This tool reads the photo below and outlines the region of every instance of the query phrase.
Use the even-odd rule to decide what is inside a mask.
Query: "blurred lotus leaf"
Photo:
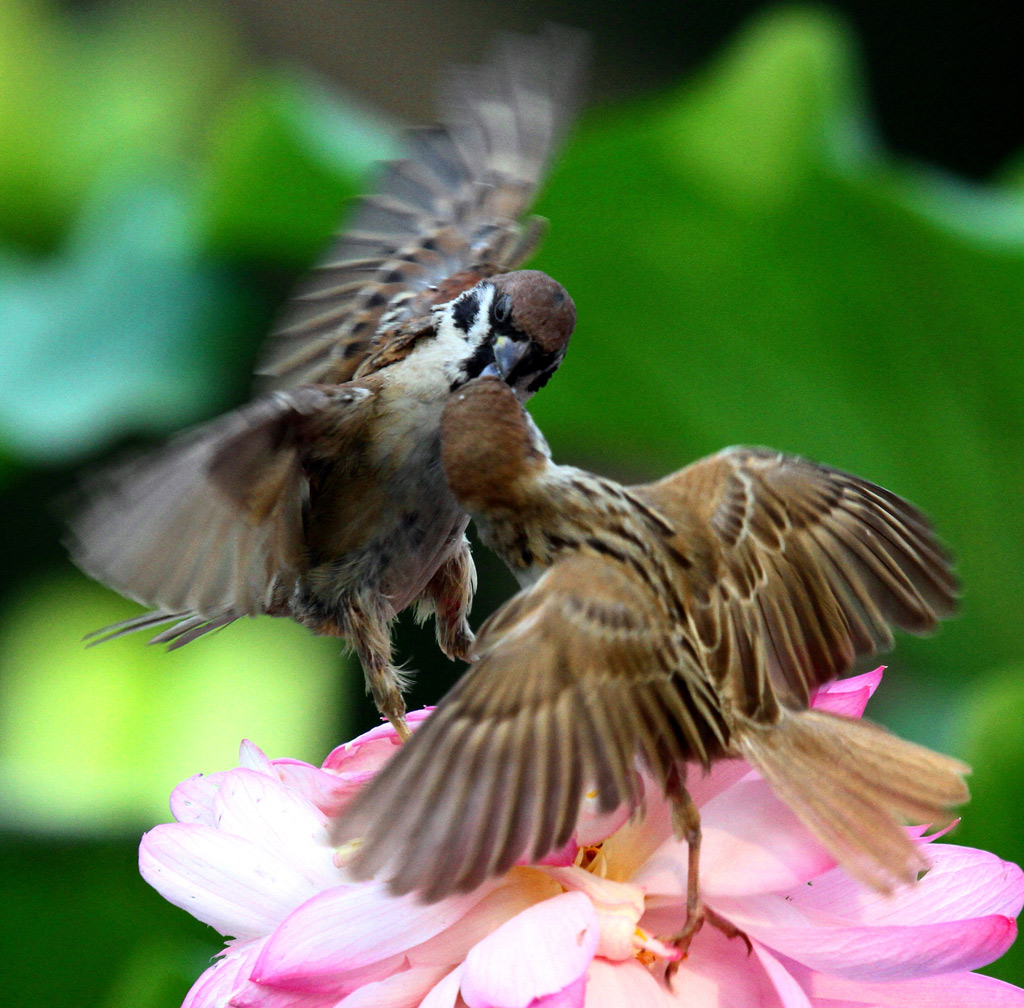
[[[394,155],[397,149],[384,126],[306,79],[278,77],[256,79],[224,107],[215,126],[201,184],[204,225],[211,247],[221,255],[301,267],[311,262],[337,227],[341,206],[359,192],[374,162]]]
[[[212,113],[232,91],[243,67],[234,35],[207,4],[123,5],[71,21],[44,0],[0,0],[0,191],[0,236],[37,249],[51,248],[102,179],[162,170],[188,161],[204,138]]]
[[[902,640],[896,668],[945,673],[947,687],[971,675],[963,656],[984,654],[986,668],[1024,654],[1024,635],[1017,611],[1024,589],[1024,526],[1019,519],[1019,496],[1006,482],[1024,472],[1024,340],[1024,199],[1019,192],[968,184],[897,160],[871,142],[846,31],[826,13],[786,8],[758,19],[717,61],[673,93],[593,114],[580,130],[541,204],[554,226],[537,262],[571,290],[580,314],[567,362],[534,411],[559,454],[627,465],[637,477],[661,473],[731,443],[762,443],[848,468],[901,492],[929,511],[957,558],[966,589],[963,618],[946,625],[939,643]],[[949,740],[948,715],[924,714],[931,742]],[[946,691],[923,691],[921,702],[949,710]]]
[[[165,431],[195,418],[218,401],[218,384],[225,380],[213,357],[218,313],[225,309],[228,291],[211,266],[199,259],[194,221],[185,194],[177,187],[154,183],[104,191],[87,207],[76,229],[58,254],[37,261],[9,253],[0,258],[0,330],[3,334],[0,371],[0,437],[9,451],[42,461],[70,459],[127,430]]]
[[[959,742],[963,753],[974,769],[970,782],[972,801],[964,811],[964,823],[957,830],[956,841],[968,845],[984,846],[1004,858],[1024,865],[1024,837],[1022,833],[1019,797],[1021,782],[1024,778],[1024,732],[1021,728],[1021,684],[1024,680],[1024,663],[1004,669],[980,683],[962,713]],[[991,972],[1019,983],[1024,976],[1024,946],[1018,941]]]

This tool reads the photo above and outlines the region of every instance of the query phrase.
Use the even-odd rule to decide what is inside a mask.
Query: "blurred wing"
[[[72,523],[69,548],[76,564],[88,575],[156,610],[102,631],[103,639],[177,619],[182,621],[154,639],[181,644],[241,616],[266,612],[277,596],[286,595],[293,586],[303,560],[302,515],[306,485],[300,458],[300,436],[303,425],[323,411],[358,413],[358,405],[371,394],[362,388],[328,393],[312,386],[274,394],[182,435],[160,451],[95,477],[84,489],[90,502]]]
[[[806,706],[809,690],[847,671],[856,657],[892,646],[891,624],[916,634],[927,632],[954,610],[958,589],[948,557],[921,512],[897,496],[857,476],[765,449],[731,447],[654,484],[632,488],[631,492],[663,515],[678,530],[675,544],[687,562],[677,568],[684,573],[696,644],[715,682],[735,702],[737,711],[762,720],[774,720],[779,699],[791,706]]]
[[[365,356],[386,310],[389,325],[424,311],[425,302],[412,297],[483,264],[490,268],[465,277],[461,286],[470,286],[487,273],[514,268],[529,255],[540,236],[537,221],[523,225],[518,221],[532,201],[547,166],[576,110],[585,49],[581,34],[552,27],[539,37],[504,36],[487,66],[452,68],[444,91],[445,121],[436,128],[412,131],[408,137],[409,157],[386,165],[377,195],[361,200],[348,226],[288,310],[280,328],[272,336],[260,371],[274,388],[309,382],[339,383],[351,379]],[[444,294],[443,301],[459,293],[460,287]]]
[[[530,589],[520,592],[485,623],[477,640],[478,659],[413,736],[363,790],[335,827],[335,841],[364,838],[349,870],[362,879],[380,873],[398,894],[416,889],[428,901],[477,887],[487,876],[503,872],[523,856],[537,859],[564,845],[572,834],[586,789],[595,787],[602,810],[640,801],[634,763],[640,754],[668,788],[680,760],[707,757],[722,746],[713,696],[700,679],[678,673],[683,662],[675,647],[671,623],[646,585],[627,569],[598,558],[576,555],[556,564]]]

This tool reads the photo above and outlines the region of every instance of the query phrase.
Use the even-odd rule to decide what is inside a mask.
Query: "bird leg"
[[[390,616],[372,599],[350,600],[344,615],[343,633],[362,664],[368,691],[372,696],[378,710],[393,726],[401,742],[406,742],[411,734],[405,719],[406,710],[402,691],[403,677],[401,672],[391,664]]]
[[[476,586],[476,574],[468,543],[464,538],[458,550],[440,566],[422,592],[417,613],[417,620],[423,619],[432,611],[435,617],[436,636],[439,647],[448,658],[469,661],[474,638],[467,619]]]
[[[688,848],[688,861],[686,918],[682,931],[664,941],[679,950],[680,958],[667,966],[666,977],[669,981],[681,962],[686,959],[691,942],[707,921],[729,938],[742,937],[749,951],[753,948],[745,934],[702,902],[699,892],[699,868],[701,837],[701,824],[699,811],[685,787],[680,786],[672,796],[672,816],[674,831],[677,837],[686,841]]]

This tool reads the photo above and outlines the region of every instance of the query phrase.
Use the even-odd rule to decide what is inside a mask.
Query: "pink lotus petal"
[[[336,1008],[416,1008],[445,975],[451,971],[449,967],[428,966],[424,967],[413,967],[399,972],[384,980],[368,983],[338,1002]]]
[[[686,786],[698,808],[702,808],[717,796],[741,781],[746,780],[760,780],[760,775],[741,759],[718,760],[708,773],[696,772],[687,777]]]
[[[800,979],[817,1005],[821,999],[881,1008],[1024,1008],[1024,991],[994,978],[977,973],[957,973],[885,983],[866,983],[809,971]]]
[[[995,914],[1016,918],[1024,905],[1024,874],[1019,867],[988,852],[949,844],[937,844],[927,849],[931,868],[917,884],[902,887],[889,897],[871,891],[839,871],[829,872],[809,886],[799,887],[790,894],[792,903],[802,909],[861,924],[884,925],[910,925],[977,918]]]
[[[561,992],[584,976],[598,944],[599,930],[597,915],[590,900],[581,892],[568,892],[532,906],[507,922],[472,948],[466,958],[461,988],[463,997],[469,1008],[524,1008],[536,1000]]]
[[[577,867],[548,868],[548,873],[568,890],[584,893],[591,902],[597,914],[600,933],[596,954],[610,960],[623,960],[632,957],[637,949],[636,939],[638,922],[645,909],[644,891],[637,885],[619,882],[603,878]]]
[[[574,862],[579,851],[579,845],[575,839],[570,839],[564,847],[550,852],[541,859],[534,861],[525,857],[516,864],[535,864],[545,866],[571,866]]]
[[[214,801],[222,783],[228,772],[219,772],[207,775],[197,774],[176,786],[170,797],[170,809],[176,820],[181,823],[197,823],[214,826],[214,814],[213,809]]]
[[[449,965],[463,960],[472,947],[507,921],[531,906],[560,894],[562,890],[558,883],[543,872],[519,868],[511,871],[505,884],[492,891],[450,927],[424,942],[409,949],[406,955],[411,965]]]
[[[710,801],[701,810],[702,825],[701,872],[702,891],[708,898],[777,891],[801,884],[832,868],[836,862],[804,826],[794,812],[776,797],[767,783],[760,779],[742,781]]]
[[[250,769],[268,776],[274,776],[271,762],[264,752],[254,743],[245,738],[240,745],[239,756],[239,768]]]
[[[788,807],[777,799],[766,782],[756,777],[733,785],[702,807],[701,890],[709,900],[783,890],[817,877],[834,866],[834,861]],[[632,882],[640,886],[651,896],[685,899],[687,879],[687,847],[685,842],[669,838],[632,877]]]
[[[254,980],[244,985],[231,1001],[231,1008],[332,1008],[345,997],[364,986],[385,980],[407,968],[405,957],[400,953],[347,973],[342,977],[329,977],[311,978],[309,983],[290,987],[281,987],[262,983]]]
[[[421,943],[454,924],[487,894],[486,888],[464,895],[454,896],[430,905],[419,902],[414,894],[396,898],[388,895],[386,883],[369,882],[335,887],[310,898],[282,922],[267,942],[253,970],[253,979],[261,983],[301,990],[322,989],[350,972],[378,962]]]
[[[811,700],[811,706],[818,709],[857,718],[862,716],[867,703],[880,684],[886,667],[882,666],[873,671],[828,683],[818,688]]]
[[[363,775],[357,775],[361,780],[353,780],[351,775],[340,775],[329,773],[302,761],[281,759],[273,761],[272,768],[277,777],[287,786],[302,795],[328,818],[336,817],[355,795],[361,786]]]
[[[793,927],[767,926],[746,920],[733,913],[729,918],[752,938],[812,969],[856,980],[883,981],[969,970],[988,964],[1005,952],[1016,936],[1015,921],[1000,914],[970,920],[909,926],[824,927],[820,926]]]
[[[705,926],[693,940],[688,958],[681,962],[671,982],[671,993],[668,1003],[679,1008],[755,1008],[790,1008],[781,999],[775,985],[757,958],[749,955],[745,943],[740,939],[728,939],[717,928]]]
[[[630,818],[631,810],[624,804],[608,813],[602,813],[599,808],[596,789],[586,792],[580,804],[575,834],[576,843],[580,846],[587,846],[602,842],[614,833]]]
[[[335,885],[340,881],[340,874],[334,862],[334,853],[328,842],[326,817],[302,796],[274,778],[249,769],[236,769],[225,776],[214,802],[215,824],[221,832],[249,838],[282,863],[288,864],[314,887],[315,891]]]
[[[229,949],[224,956],[207,968],[192,987],[182,1004],[182,1008],[221,1008],[228,1003],[234,991],[243,983],[258,953],[262,942],[258,940],[237,944]]]
[[[453,1008],[458,997],[464,969],[464,962],[454,969],[431,990],[421,1003],[420,1008]]]
[[[752,944],[752,952],[757,958],[773,986],[781,1004],[787,1008],[813,1008],[805,991],[797,981],[791,972],[762,945],[754,940]]]
[[[595,956],[588,969],[584,1008],[653,1008],[669,1008],[674,1002],[663,985],[653,977],[650,971],[634,959],[613,963]],[[691,1008],[705,1008],[700,1002],[694,1001]]]
[[[327,996],[317,993],[299,992],[266,987],[252,983],[246,983],[231,999],[228,1004],[229,1008],[332,1008],[337,1000],[335,996]]]
[[[604,842],[602,852],[610,868],[609,877],[619,881],[630,880],[652,854],[660,848],[663,843],[673,835],[670,807],[658,789],[645,779],[646,805],[646,814],[633,816]]]
[[[247,939],[265,936],[299,904],[316,893],[316,887],[289,865],[279,861],[251,841],[202,825],[173,823],[158,826],[144,835],[140,848],[139,868],[143,878],[170,902],[217,929],[222,934]]]
[[[585,973],[560,991],[547,996],[540,997],[530,1003],[530,1008],[583,1008],[587,981],[587,977]]]
[[[376,772],[387,758],[392,755],[400,743],[394,729],[388,722],[378,726],[353,740],[335,748],[324,761],[322,769],[335,773]],[[430,714],[433,708],[426,708],[406,714],[406,721],[413,730]]]

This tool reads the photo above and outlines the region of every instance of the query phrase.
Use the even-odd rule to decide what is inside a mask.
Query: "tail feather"
[[[935,824],[948,822],[951,808],[966,801],[969,795],[963,778],[970,768],[958,761],[901,739],[874,724],[820,711],[785,712],[780,722],[772,726],[746,725],[736,738],[742,754],[762,775],[832,855],[853,876],[879,891],[890,892],[896,884],[913,882],[928,863],[901,824],[907,820]]]

